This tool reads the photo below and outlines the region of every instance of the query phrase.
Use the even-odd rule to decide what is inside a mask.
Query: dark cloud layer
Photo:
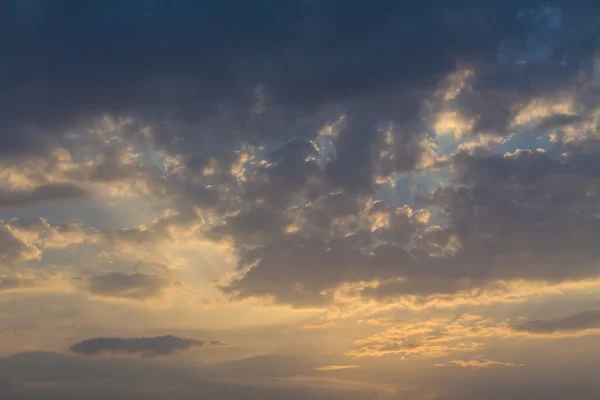
[[[130,338],[126,339],[118,338],[97,338],[87,339],[71,346],[71,351],[78,354],[88,356],[94,356],[106,353],[113,354],[137,355],[142,357],[165,356],[171,355],[175,353],[188,350],[193,347],[199,347],[204,345],[204,341],[189,339],[169,335],[149,338]]]
[[[4,112],[13,124],[27,122],[59,126],[97,112],[129,113],[146,109],[145,113],[165,107],[161,114],[167,115],[179,108],[179,116],[192,119],[213,114],[218,101],[238,105],[252,95],[256,84],[264,83],[272,92],[278,104],[306,104],[344,98],[390,85],[399,81],[410,82],[424,78],[429,79],[454,67],[457,58],[470,59],[493,56],[504,35],[523,33],[524,27],[513,20],[518,10],[536,4],[512,1],[500,6],[479,4],[473,1],[461,1],[452,6],[433,1],[400,6],[393,1],[381,1],[374,5],[342,2],[264,1],[252,2],[229,1],[209,5],[186,1],[175,4],[164,1],[105,2],[101,6],[66,0],[52,8],[43,1],[33,1],[26,5],[10,1],[3,5],[3,32],[15,34],[18,42],[4,46],[7,54],[19,55],[8,71],[13,79],[4,86],[14,94],[12,106]],[[402,61],[411,49],[411,62]],[[24,101],[34,98],[35,102],[26,107]],[[44,102],[51,100],[52,108],[43,107]],[[417,44],[414,35],[425,31],[429,33],[419,35]]]
[[[557,332],[573,332],[582,331],[588,329],[600,329],[600,311],[596,310],[573,314],[559,318],[543,320],[533,320],[526,323],[513,326],[514,330],[529,332],[535,334],[549,334]]]
[[[598,201],[597,128],[598,86],[594,83],[598,36],[598,3],[593,1],[518,1],[488,2],[465,0],[450,3],[434,0],[406,4],[387,0],[373,2],[321,1],[224,1],[214,5],[190,1],[110,1],[100,4],[63,0],[51,6],[43,1],[2,3],[1,36],[17,38],[0,48],[8,62],[0,86],[5,100],[0,101],[0,160],[11,166],[26,158],[42,159],[58,146],[80,162],[81,168],[63,168],[72,183],[42,185],[31,191],[12,191],[0,196],[0,206],[82,197],[78,184],[130,181],[178,212],[178,217],[157,225],[181,226],[190,221],[211,221],[203,225],[202,238],[232,242],[239,257],[239,275],[222,288],[237,298],[272,295],[279,302],[303,306],[329,303],[332,289],[345,282],[395,279],[363,293],[377,298],[400,294],[426,295],[482,288],[496,280],[533,279],[556,282],[596,276],[599,254],[593,242],[600,227],[594,215]],[[75,136],[103,114],[135,121],[119,132],[121,140],[152,146],[153,152],[172,156],[173,168],[126,163],[129,154],[99,140],[94,146],[98,161],[92,163]],[[481,149],[442,156],[435,144],[447,130],[467,141],[483,134],[507,138],[518,132],[525,140],[553,133],[554,152],[517,151],[505,156]],[[457,176],[422,202],[423,210],[381,201],[377,196],[402,176],[434,167],[449,169]],[[158,296],[170,283],[158,275],[114,273],[88,279],[92,295],[143,299]],[[137,243],[168,240],[169,234],[131,229],[107,236],[106,241],[130,240]],[[564,131],[573,127],[587,138],[585,144],[570,143]],[[429,227],[428,215],[434,211],[449,224]],[[406,194],[395,186],[395,198]]]
[[[324,105],[344,103],[355,119],[354,128],[342,136],[338,162],[331,169],[332,180],[341,182],[340,174],[349,174],[345,166],[370,167],[367,150],[374,142],[376,123],[381,120],[419,121],[420,102],[424,94],[459,63],[473,64],[493,62],[502,43],[519,43],[544,21],[526,17],[516,18],[520,11],[534,10],[543,3],[536,0],[494,3],[466,0],[450,3],[435,0],[406,4],[383,0],[370,5],[364,2],[287,0],[247,2],[230,0],[215,4],[157,1],[104,2],[100,5],[64,0],[52,6],[43,1],[5,2],[2,6],[2,36],[17,38],[1,46],[5,58],[13,60],[6,68],[2,89],[4,93],[2,148],[4,154],[29,151],[47,146],[52,137],[102,114],[133,116],[163,126],[158,131],[162,143],[177,147],[202,163],[201,149],[217,155],[219,146],[236,140],[277,139],[300,135],[313,136],[314,132],[302,132],[298,117],[317,116]],[[574,21],[589,19],[596,2],[589,1],[580,7],[566,1],[556,1]],[[189,130],[188,122],[202,122],[203,126]],[[186,138],[184,146],[173,140],[175,135]],[[568,67],[577,68],[579,52]],[[517,76],[531,76],[523,70]]]
[[[0,5],[0,151],[0,211],[10,216],[0,223],[0,293],[17,299],[4,307],[10,324],[35,328],[14,343],[54,343],[67,319],[87,320],[93,310],[143,308],[151,316],[201,309],[209,318],[244,311],[248,305],[223,305],[222,301],[267,298],[296,308],[328,308],[328,316],[372,308],[385,311],[368,319],[395,324],[395,307],[467,303],[475,297],[486,305],[504,295],[522,298],[569,281],[568,288],[593,287],[600,275],[600,49],[600,2],[592,0],[421,1],[275,0],[170,1],[164,0],[109,0],[98,2],[71,0],[13,0]],[[524,365],[517,372],[442,368],[431,393],[405,393],[375,367],[341,371],[332,378],[313,372],[316,365],[347,366],[327,350],[328,364],[274,354],[180,370],[134,359],[167,356],[222,342],[172,336],[126,338],[104,337],[108,326],[85,330],[87,339],[70,346],[71,356],[32,352],[0,359],[0,399],[115,398],[326,399],[419,398],[594,398],[598,384],[577,353],[558,366],[506,358],[506,365]],[[416,325],[432,332],[421,342],[409,343],[407,322],[390,329],[390,347],[364,349],[391,355],[477,352],[445,361],[484,366],[502,358],[478,352],[496,337],[492,317],[471,315],[468,329],[455,321],[445,328]],[[598,310],[497,328],[529,342],[541,336],[583,336],[600,327]],[[68,286],[91,296],[69,313],[44,304],[48,315],[28,319],[27,293],[12,293],[23,288],[43,288],[43,302]],[[57,221],[53,206],[74,201],[112,217],[141,225],[116,228]],[[155,312],[151,305],[174,292],[174,307]],[[286,312],[280,309],[254,322],[244,317],[233,324],[264,323]],[[474,385],[464,374],[478,378],[495,373],[488,387]],[[216,274],[220,274],[217,294],[201,289]],[[454,350],[440,333],[443,329],[457,333]],[[243,331],[239,350],[260,354],[261,345],[247,349]],[[364,370],[365,383],[340,380]],[[313,339],[306,337],[292,347],[305,351]],[[285,342],[268,342],[264,347],[279,353]],[[333,330],[350,324],[350,320],[324,324]],[[31,209],[48,216],[20,218]],[[46,323],[53,338],[39,339]],[[120,311],[109,324],[123,323]],[[297,332],[287,327],[281,341]],[[380,329],[365,323],[356,330]],[[230,262],[238,262],[234,271],[224,270]],[[99,355],[126,355],[117,360]],[[198,295],[198,305],[186,299]]]
[[[71,183],[42,185],[30,191],[12,190],[0,195],[0,206],[82,198],[81,183],[133,182],[177,211],[180,219],[159,222],[170,226],[204,220],[200,213],[210,214],[212,225],[203,227],[203,238],[232,242],[240,258],[238,277],[222,287],[237,298],[271,295],[279,302],[300,305],[328,304],[332,288],[348,281],[400,278],[363,292],[370,296],[447,293],[484,287],[495,280],[526,279],[558,281],[595,276],[599,254],[592,242],[600,227],[592,216],[597,203],[597,139],[592,135],[584,147],[558,140],[555,152],[516,151],[510,157],[482,151],[460,151],[451,157],[441,157],[434,142],[444,130],[461,131],[467,140],[481,133],[506,137],[521,129],[533,137],[585,124],[593,134],[598,88],[593,83],[598,40],[598,3],[591,1],[516,1],[488,2],[465,0],[449,3],[435,0],[406,4],[384,0],[373,3],[341,1],[224,1],[214,5],[188,1],[110,1],[99,4],[64,0],[50,6],[44,1],[2,3],[1,36],[17,38],[1,45],[0,52],[9,60],[0,84],[5,100],[0,101],[0,160],[11,167],[26,159],[45,159],[58,145],[81,164],[60,170]],[[378,189],[406,174],[433,167],[452,169],[458,177],[422,203],[441,212],[448,226],[428,227],[427,210],[409,210],[377,200]],[[78,133],[104,114],[135,121],[119,132],[121,140],[148,145],[177,159],[177,168],[169,170],[126,162],[130,154],[102,139],[93,145],[97,162],[89,162],[89,152]],[[170,282],[156,275],[115,273],[89,278],[91,294],[142,300],[160,295]],[[142,244],[170,238],[162,224],[156,232],[127,229],[106,237],[106,243],[127,240]],[[567,97],[572,106],[555,106]],[[147,125],[152,135],[140,134]]]

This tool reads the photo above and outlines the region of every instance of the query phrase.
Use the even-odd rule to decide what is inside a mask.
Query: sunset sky
[[[597,0],[448,1],[348,0],[0,0],[0,399],[5,400],[343,400],[597,400],[600,395],[600,4]]]

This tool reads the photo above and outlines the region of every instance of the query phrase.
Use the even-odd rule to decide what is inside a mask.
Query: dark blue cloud
[[[87,339],[71,346],[71,351],[78,354],[89,356],[99,355],[104,353],[121,354],[129,354],[140,355],[146,357],[159,356],[167,356],[179,351],[188,350],[195,346],[202,346],[205,342],[198,340],[181,338],[170,335],[164,336],[145,338],[130,338],[126,339],[118,338],[97,338]]]
[[[0,47],[3,58],[11,61],[3,65],[0,87],[4,94],[1,109],[3,153],[43,145],[38,134],[58,133],[103,113],[137,116],[157,123],[165,120],[202,121],[221,115],[229,120],[221,124],[216,141],[290,135],[275,128],[272,114],[256,118],[251,112],[256,85],[264,85],[272,98],[272,103],[292,120],[301,115],[312,115],[321,105],[350,100],[392,90],[396,92],[430,88],[444,74],[454,69],[457,62],[470,63],[494,61],[501,43],[520,41],[530,32],[532,21],[517,17],[518,12],[544,3],[535,0],[494,3],[467,0],[450,3],[435,0],[409,3],[382,0],[373,2],[317,1],[177,1],[108,1],[100,3],[65,0],[51,3],[36,0],[28,2],[3,2],[0,23],[3,40]],[[367,111],[373,119],[418,119],[419,94],[400,106],[381,101]],[[578,19],[591,11],[565,2],[557,1]],[[361,127],[361,135],[372,135],[371,127]],[[361,107],[356,113],[365,113],[367,107]]]
[[[339,208],[349,215],[360,213],[369,221],[375,211],[364,200],[376,191],[378,179],[413,171],[433,149],[425,149],[436,113],[448,105],[431,99],[445,77],[462,65],[475,69],[472,85],[452,100],[452,111],[476,121],[468,136],[483,132],[508,136],[516,112],[532,100],[579,88],[581,77],[591,76],[598,38],[598,3],[591,1],[424,1],[419,2],[375,1],[169,1],[43,2],[2,2],[0,22],[2,38],[0,55],[11,62],[3,64],[0,77],[0,162],[39,153],[60,142],[68,130],[84,127],[101,114],[130,117],[151,126],[159,147],[179,154],[187,167],[180,182],[136,174],[135,170],[126,176],[144,179],[152,193],[190,211],[196,207],[225,215],[209,233],[220,239],[232,239],[241,255],[240,269],[256,264],[247,276],[232,284],[229,290],[242,296],[272,294],[284,301],[308,304],[323,301],[320,293],[341,281],[429,273],[447,278],[473,278],[474,286],[492,279],[524,278],[555,279],[589,275],[588,265],[599,257],[588,237],[594,237],[598,227],[573,210],[592,206],[596,172],[595,152],[580,157],[581,147],[565,163],[541,154],[508,158],[488,154],[451,158],[461,188],[451,187],[435,192],[430,203],[442,210],[453,225],[435,238],[423,238],[419,268],[403,248],[411,240],[399,234],[393,244],[368,254],[365,250],[394,235],[390,232],[371,233],[367,222],[339,228],[334,211],[317,203],[339,191],[362,204]],[[98,293],[119,294],[137,286],[143,298],[159,293],[164,284],[138,277],[115,275],[90,281]],[[533,130],[559,128],[584,121],[597,104],[598,88],[589,87],[576,93],[583,117],[556,116],[535,122]],[[246,142],[264,147],[268,163],[252,165],[240,183],[229,173],[237,158],[231,154]],[[314,143],[319,128],[342,114],[348,117],[333,145],[335,155],[324,161]],[[464,246],[454,259],[429,259],[430,242],[454,237]],[[109,163],[81,180],[108,181],[122,177],[118,163]],[[306,207],[296,216],[302,227],[290,240],[283,236],[299,204]],[[214,160],[216,173],[210,186],[198,182],[198,175]],[[569,271],[561,267],[571,257],[565,246],[579,250],[576,267]],[[547,255],[548,243],[565,250],[560,258]],[[546,269],[524,268],[532,259],[546,261]],[[494,254],[497,269],[481,267],[481,261]],[[393,121],[389,142],[381,128]],[[404,213],[389,209],[386,214],[397,219]],[[549,224],[564,234],[550,235]],[[432,103],[429,111],[422,106],[427,98]],[[403,225],[416,231],[414,220]],[[489,241],[481,239],[481,231],[488,233]],[[356,235],[342,236],[343,229]]]

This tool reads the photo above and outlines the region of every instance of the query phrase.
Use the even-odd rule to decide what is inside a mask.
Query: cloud
[[[61,12],[52,12],[42,3],[34,3],[29,10],[19,9],[19,18],[7,18],[2,22],[8,32],[26,35],[30,46],[14,67],[15,82],[8,85],[13,101],[3,115],[7,125],[23,124],[29,119],[32,128],[41,126],[59,128],[100,111],[121,114],[129,113],[185,120],[208,118],[220,100],[260,128],[262,113],[256,113],[257,101],[265,107],[283,105],[300,107],[373,92],[394,84],[407,84],[418,79],[426,84],[454,67],[456,59],[475,61],[479,57],[492,57],[504,37],[521,37],[524,33],[514,15],[528,4],[490,5],[473,10],[469,1],[446,10],[438,0],[401,8],[392,2],[385,2],[382,6],[386,13],[362,5],[292,2],[272,7],[262,3],[247,5],[233,0],[200,12],[195,4],[185,3],[175,6],[160,1],[152,4],[134,2],[126,6],[111,1],[102,8],[66,3]],[[75,29],[77,40],[56,28],[61,16],[78,14],[83,24]],[[78,43],[93,40],[95,31],[106,33],[95,40],[96,52],[72,51]],[[193,47],[197,40],[220,32],[218,27],[227,27],[226,33],[220,35],[222,47],[209,42]],[[428,50],[412,53],[412,63],[401,62],[401,55],[411,49],[413,37],[418,37],[420,47]],[[35,64],[46,52],[57,54],[59,60],[51,62],[45,70]],[[250,22],[231,16],[230,8],[237,8],[256,17]],[[33,138],[25,137],[5,142],[18,150],[30,144]],[[356,46],[366,52],[365,61],[351,63]],[[435,34],[435,39],[419,35],[417,26],[428,26]],[[352,23],[359,17],[365,32],[359,35],[352,29]],[[41,107],[49,97],[55,100],[52,112]],[[118,68],[109,68],[107,59],[119,59]],[[108,96],[122,84],[122,96]],[[165,47],[159,38],[166,38],[175,47]],[[46,49],[44,39],[50,38],[56,44]],[[202,94],[191,91],[190,86],[204,87]],[[307,37],[299,42],[294,35],[303,31]],[[343,76],[332,72],[343,66],[347,69]],[[102,68],[103,74],[92,79],[95,68]],[[157,55],[161,61],[148,61],[147,54]],[[386,54],[381,50],[395,47],[398,53]],[[32,80],[24,87],[26,73],[18,67],[27,71]],[[116,45],[110,39],[116,37],[127,38]],[[208,108],[201,113],[191,113],[203,105]],[[38,25],[46,27],[42,34],[33,28]],[[53,97],[63,87],[61,100]],[[257,57],[256,63],[247,60],[250,55]],[[323,60],[318,66],[312,62],[315,58]],[[177,27],[170,22],[171,17],[178,20]],[[26,108],[25,99],[35,99]],[[324,43],[337,43],[333,49]],[[245,106],[248,110],[239,110],[235,107]],[[104,18],[94,18],[100,12]],[[168,97],[160,101],[160,94]]]
[[[484,368],[492,366],[507,367],[519,367],[526,366],[523,364],[519,364],[504,362],[494,361],[486,359],[479,359],[475,360],[456,360],[450,361],[454,364],[460,367],[467,368]]]
[[[533,320],[525,323],[511,326],[515,331],[542,335],[548,334],[575,333],[582,331],[600,329],[600,311],[594,310],[569,315],[564,317],[544,320]]]
[[[412,234],[423,227],[427,220],[427,210],[414,210],[407,206],[395,208],[386,206],[381,202],[357,199],[347,194],[342,193],[323,196],[305,206],[287,210],[280,224],[281,233],[272,237],[261,235],[265,245],[242,252],[238,269],[248,271],[223,288],[239,298],[257,296],[274,296],[278,302],[306,306],[326,305],[330,300],[326,291],[346,281],[356,281],[367,280],[373,277],[388,278],[414,267],[415,261],[401,245],[409,241]],[[378,246],[377,244],[388,240],[394,241]],[[284,231],[285,224],[293,229]]]
[[[360,367],[357,365],[326,365],[319,367],[315,368],[315,370],[320,371],[332,371],[350,369],[355,369]]]
[[[418,296],[424,298],[462,293],[491,293],[512,281],[547,282],[554,284],[594,279],[598,274],[597,262],[600,255],[590,240],[600,228],[593,216],[597,199],[595,189],[598,169],[595,164],[595,153],[583,149],[587,144],[571,144],[571,150],[561,155],[558,150],[536,151],[523,149],[501,155],[482,150],[476,154],[457,153],[451,162],[458,176],[454,185],[435,189],[429,201],[434,208],[438,208],[450,223],[444,227],[429,227],[415,234],[414,246],[410,251],[419,267],[402,271],[400,279],[391,279],[361,291],[366,297],[385,298]]]
[[[260,2],[249,6],[233,0],[206,10],[188,2],[174,6],[165,2],[123,4],[111,0],[103,8],[66,3],[59,13],[38,2],[5,13],[19,16],[2,20],[8,35],[24,39],[15,48],[26,48],[11,69],[12,79],[4,85],[11,101],[4,104],[2,118],[7,132],[10,128],[24,134],[3,137],[3,154],[38,153],[63,140],[63,133],[105,114],[133,118],[154,129],[159,146],[182,155],[184,164],[202,169],[214,161],[225,169],[233,164],[226,154],[240,142],[285,142],[295,137],[314,138],[321,127],[347,114],[348,126],[338,135],[337,156],[326,169],[329,181],[348,190],[369,190],[376,175],[408,170],[419,164],[421,136],[413,132],[419,127],[421,103],[446,75],[453,75],[445,98],[467,106],[479,105],[482,93],[500,87],[508,73],[515,79],[546,77],[560,64],[551,57],[532,66],[516,64],[520,44],[544,30],[544,20],[515,16],[537,2],[480,5],[468,1],[449,6],[437,0],[401,7],[387,0],[378,8],[340,2],[292,2],[275,6]],[[499,48],[511,50],[507,65],[475,82],[473,91],[462,90],[473,73],[456,73],[456,61],[469,65],[496,65]],[[573,77],[588,54],[553,40],[554,57],[571,56],[559,76]],[[566,2],[561,2],[565,15],[575,14],[574,22],[564,17],[565,31],[578,22],[579,34],[567,38],[576,44],[590,32],[590,15]],[[401,122],[407,129],[395,133],[397,141],[384,147],[391,157],[382,163],[378,156],[382,149],[377,124],[384,119]],[[76,15],[82,22],[71,37],[58,29],[63,17]],[[256,16],[249,22],[231,15],[231,8]],[[84,50],[79,44],[93,41],[95,52]],[[218,34],[220,46],[202,40]],[[7,49],[5,57],[15,59],[15,50]],[[524,88],[518,101],[530,95]],[[48,52],[57,55],[50,63],[47,59]],[[423,26],[433,35],[420,35]],[[331,112],[341,103],[344,112]],[[587,9],[594,9],[595,3],[589,0]],[[415,39],[421,51],[413,52]],[[354,27],[359,19],[360,35]],[[47,60],[43,69],[38,60]],[[357,62],[357,52],[365,55]],[[45,106],[52,101],[52,112]],[[459,97],[471,93],[468,99]]]
[[[200,347],[204,345],[204,341],[182,338],[170,335],[165,336],[121,339],[123,338],[97,338],[87,339],[73,345],[69,348],[74,353],[86,356],[95,356],[107,353],[112,354],[116,354],[137,355],[143,357],[166,356],[188,350],[194,347]]]
[[[361,290],[363,296],[379,299],[396,296],[429,296],[488,291],[512,281],[548,281],[556,284],[593,278],[598,275],[597,262],[600,255],[590,241],[600,227],[593,216],[597,198],[595,189],[597,177],[596,154],[587,143],[571,143],[562,154],[559,149],[539,150],[520,149],[500,155],[488,150],[473,152],[459,152],[443,161],[457,173],[453,184],[436,189],[425,202],[431,207],[419,210],[389,207],[382,202],[358,197],[350,193],[325,195],[305,205],[291,207],[280,214],[263,208],[241,213],[226,223],[227,233],[240,245],[245,243],[254,247],[240,251],[240,277],[224,288],[238,297],[273,296],[278,302],[304,306],[326,305],[331,302],[328,291],[345,283],[377,280],[383,283]],[[429,225],[430,216],[435,212],[448,221],[446,226]],[[261,221],[257,227],[247,218],[260,210],[253,221]],[[315,260],[307,259],[307,254],[315,254]],[[308,273],[312,268],[320,274]],[[245,229],[236,228],[235,221]],[[328,202],[337,206],[329,208]]]
[[[88,289],[91,294],[98,296],[142,300],[153,297],[159,296],[162,292],[171,283],[166,279],[156,275],[136,272],[128,273],[111,272],[111,273],[91,277],[88,281]]]
[[[0,209],[0,290],[4,298],[38,296],[20,289],[66,287],[82,299],[82,319],[95,318],[96,310],[116,309],[110,324],[121,324],[118,311],[175,299],[168,307],[146,309],[184,325],[205,326],[185,319],[190,307],[218,319],[222,307],[235,313],[275,303],[265,320],[313,315],[287,330],[293,335],[322,328],[346,356],[381,362],[368,357],[415,360],[448,358],[460,366],[479,367],[510,364],[473,357],[493,340],[510,337],[525,341],[592,334],[599,329],[595,311],[554,319],[516,323],[490,306],[502,302],[502,313],[515,303],[568,293],[589,294],[600,289],[599,217],[600,137],[598,2],[556,0],[550,7],[533,0],[496,2],[431,0],[409,3],[386,0],[375,3],[342,1],[224,1],[202,6],[193,1],[105,1],[100,4],[63,0],[56,6],[35,0],[0,4],[0,33],[15,40],[0,50],[7,61],[0,84]],[[73,345],[82,355],[106,352],[151,356],[186,350],[204,342],[173,337],[130,339],[96,338]],[[300,380],[321,364],[302,364],[302,369],[270,358],[239,362],[242,371]],[[360,320],[348,349],[336,335],[346,335],[350,321]],[[438,317],[475,306],[482,316]],[[316,368],[321,371],[356,367],[336,361]],[[334,385],[327,376],[304,383]]]

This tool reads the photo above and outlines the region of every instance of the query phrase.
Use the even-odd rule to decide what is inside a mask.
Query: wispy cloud
[[[320,371],[334,371],[338,370],[355,369],[361,367],[358,365],[324,365],[326,366],[322,366],[315,368],[315,370]]]
[[[467,368],[483,368],[495,366],[502,367],[522,367],[526,364],[521,364],[506,362],[494,361],[486,359],[477,359],[475,360],[456,360],[450,361],[454,364],[460,367]]]

